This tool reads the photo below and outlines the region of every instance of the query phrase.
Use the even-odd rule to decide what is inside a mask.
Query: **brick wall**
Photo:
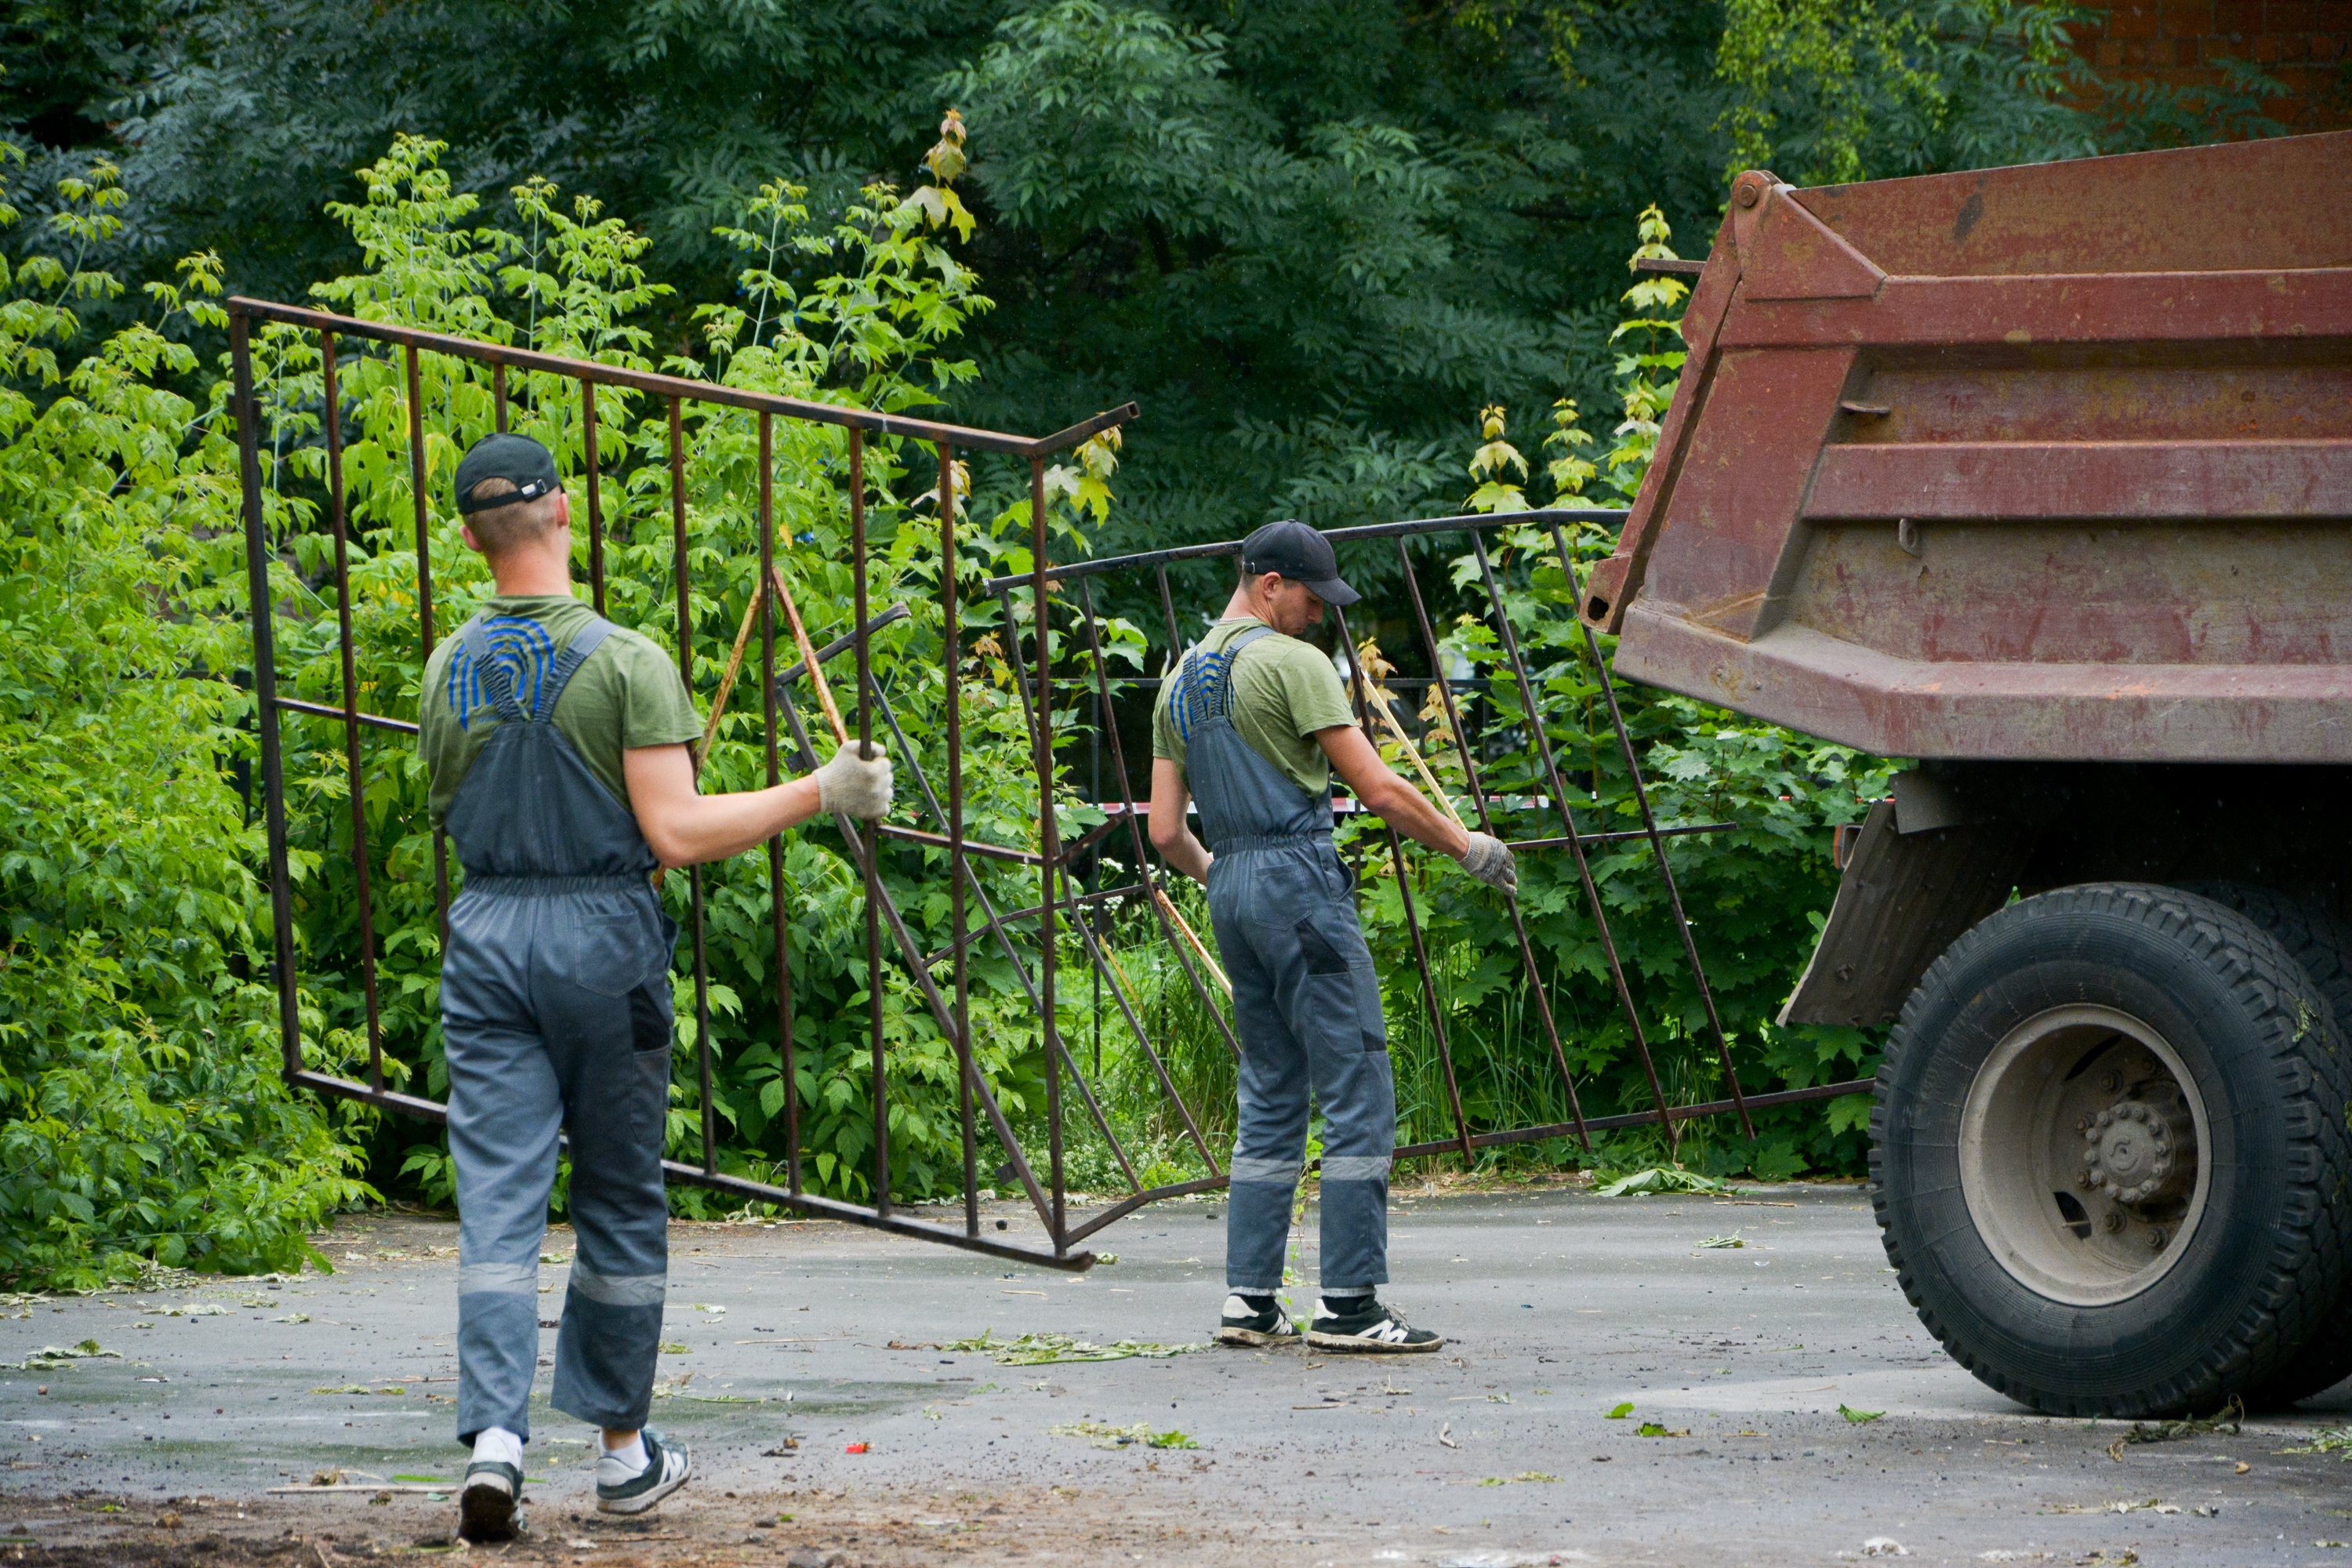
[[[2100,75],[2112,80],[2154,79],[2176,86],[2201,85],[2221,79],[2215,62],[2225,58],[2251,58],[2288,89],[2289,97],[2270,105],[2267,111],[2297,132],[2352,127],[2352,0],[2077,0],[2095,16],[2074,30],[2077,47]]]

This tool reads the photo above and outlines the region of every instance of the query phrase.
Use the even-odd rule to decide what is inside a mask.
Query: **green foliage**
[[[194,353],[173,334],[218,315],[218,262],[200,256],[148,292],[150,318],[81,345],[76,304],[115,297],[121,284],[76,259],[114,234],[123,194],[103,164],[70,184],[46,235],[0,256],[0,1275],[81,1288],[135,1275],[143,1261],[240,1272],[297,1266],[310,1253],[302,1236],[335,1209],[366,1196],[347,1137],[361,1120],[289,1093],[278,1074],[275,995],[243,972],[258,904],[251,870],[260,840],[226,770],[244,748],[242,696],[223,673],[239,667],[241,637],[231,609],[241,589],[236,451],[217,403],[193,402],[162,384],[195,368]]]
[[[1334,526],[1453,505],[1455,426],[1465,408],[1609,405],[1623,219],[1650,201],[1683,233],[1705,237],[1719,219],[1727,166],[1763,160],[1793,180],[1853,178],[2024,162],[2264,130],[2252,89],[2106,91],[2081,68],[2063,35],[2067,6],[2012,0],[1481,0],[1448,6],[1274,0],[1240,8],[1206,0],[710,0],[688,8],[588,0],[554,10],[442,0],[110,0],[77,33],[48,3],[27,13],[32,48],[0,83],[0,118],[42,146],[95,148],[120,163],[140,215],[100,259],[126,278],[166,278],[176,256],[214,249],[237,291],[281,299],[357,268],[353,234],[323,207],[364,197],[355,176],[402,130],[446,142],[450,183],[507,232],[530,228],[519,170],[594,194],[648,244],[642,264],[678,291],[639,317],[657,355],[688,351],[694,303],[732,299],[744,258],[724,236],[767,184],[800,185],[820,230],[842,219],[873,176],[937,189],[978,224],[968,256],[1002,303],[967,334],[964,352],[986,373],[949,391],[946,407],[965,423],[1033,431],[1133,395],[1150,420],[1098,542],[1105,552],[1229,536],[1281,515]],[[982,461],[978,491],[1016,499],[1021,475]],[[943,142],[971,167],[953,182],[919,173]],[[803,287],[828,268],[796,251],[771,269]],[[931,132],[946,104],[973,130],[971,152]],[[417,68],[416,61],[530,61],[530,69]]]

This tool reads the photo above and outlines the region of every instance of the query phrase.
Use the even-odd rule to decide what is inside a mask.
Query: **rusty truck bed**
[[[1800,191],[1759,170],[1741,175],[1682,323],[1691,352],[1651,469],[1613,556],[1595,569],[1582,608],[1595,627],[1619,633],[1618,672],[1882,754],[1921,758],[2352,763],[2352,132]]]

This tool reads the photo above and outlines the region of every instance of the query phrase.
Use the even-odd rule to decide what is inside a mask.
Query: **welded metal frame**
[[[605,535],[596,431],[598,386],[665,399],[680,679],[694,689],[682,409],[695,402],[756,414],[760,465],[757,598],[765,777],[781,782],[786,744],[803,771],[818,762],[790,687],[805,679],[838,725],[821,666],[844,651],[855,654],[856,742],[875,743],[877,717],[938,832],[834,817],[861,881],[875,1123],[875,1202],[863,1205],[807,1193],[800,1171],[798,1093],[784,1094],[785,1184],[756,1181],[718,1170],[703,875],[687,876],[701,1112],[701,1162],[664,1161],[668,1179],[788,1209],[1048,1267],[1082,1271],[1094,1261],[1080,1242],[1155,1199],[1223,1188],[1227,1176],[1139,1015],[1130,984],[1083,914],[1087,906],[1136,898],[1149,907],[1197,1000],[1236,1054],[1240,1043],[1206,976],[1208,952],[1160,887],[1123,752],[1091,579],[1112,572],[1151,571],[1171,646],[1182,647],[1168,565],[1239,553],[1239,541],[1056,565],[1048,553],[1045,459],[1135,416],[1132,403],[1038,439],[746,391],[242,298],[229,300],[277,988],[285,1078],[310,1090],[431,1120],[446,1117],[441,1103],[385,1087],[363,787],[362,731],[415,734],[415,724],[358,709],[336,344],[359,338],[401,354],[414,503],[420,629],[426,655],[436,643],[419,354],[432,353],[490,366],[496,427],[508,427],[509,369],[553,375],[578,384],[583,435],[590,600],[605,606]],[[1575,588],[1566,526],[1622,520],[1616,510],[1555,510],[1428,519],[1328,531],[1333,541],[1391,540],[1482,830],[1496,821],[1470,731],[1444,666],[1406,538],[1442,532],[1465,534],[1478,559],[1486,604],[1562,833],[1517,841],[1519,851],[1570,850],[1655,1105],[1650,1111],[1586,1118],[1516,900],[1508,900],[1520,959],[1573,1120],[1538,1127],[1472,1129],[1461,1105],[1444,1015],[1396,834],[1387,831],[1422,991],[1447,1086],[1454,1136],[1398,1149],[1399,1159],[1459,1152],[1593,1131],[1656,1124],[1674,1146],[1678,1121],[1731,1110],[1752,1137],[1748,1110],[1866,1090],[1867,1079],[1753,1097],[1741,1090],[1665,853],[1665,838],[1731,825],[1658,826],[1598,642],[1585,636],[1642,812],[1641,832],[1591,833],[1580,825],[1540,717],[1541,709],[1485,542],[1489,530],[1525,523],[1547,529]],[[864,443],[874,435],[908,438],[934,448],[942,562],[958,561],[956,450],[1008,454],[1028,464],[1033,572],[989,580],[1026,724],[1039,796],[1035,850],[971,841],[963,825],[962,648],[958,573],[941,572],[947,795],[939,796],[871,669],[871,636],[908,614],[903,604],[876,616],[868,601]],[[316,334],[322,369],[327,516],[332,543],[343,701],[337,707],[279,695],[251,340],[257,321]],[[299,1011],[280,718],[287,711],[342,723],[370,1066],[364,1083],[306,1066]],[[1730,1100],[1680,1107],[1668,1104],[1587,856],[1593,846],[1646,840],[1701,994]],[[958,1058],[964,1205],[960,1228],[909,1217],[891,1206],[882,975],[885,933]],[[853,616],[850,632],[814,648],[780,580],[773,503],[773,421],[781,416],[846,429]],[[1074,934],[1098,994],[1107,990],[1170,1099],[1209,1176],[1160,1186],[1144,1184],[1057,1026],[1060,951]],[[973,942],[990,939],[1013,967],[1040,1016],[1046,1062],[1045,1181],[973,1062],[968,967]],[[1103,824],[1066,843],[1058,824],[1054,691],[1075,681],[1088,687],[1120,790]],[[880,881],[877,845],[884,837],[947,850],[950,942],[924,953]],[[1092,1216],[1071,1215],[1063,1131],[1065,1073],[1132,1190]],[[984,1115],[1046,1232],[1050,1251],[982,1233],[976,1117]],[[767,843],[782,1081],[797,1084],[781,835]],[[1073,889],[1068,868],[1125,825],[1135,879],[1118,888]],[[1035,906],[1000,911],[971,868],[976,857],[1033,867],[1040,879]],[[436,908],[445,942],[449,895],[446,837],[433,840]],[[803,658],[781,672],[775,664],[780,599]],[[1024,657],[1013,594],[1028,591],[1030,650]],[[1370,695],[1358,669],[1353,697],[1369,732]],[[1012,928],[1038,922],[1025,960]],[[931,970],[944,961],[951,980],[943,993]]]

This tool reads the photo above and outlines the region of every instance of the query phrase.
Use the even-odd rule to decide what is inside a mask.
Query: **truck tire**
[[[2320,1331],[2340,1296],[2351,1233],[2323,1189],[2347,1169],[2341,1056],[2325,1000],[2285,948],[2246,916],[2195,893],[2142,884],[2087,884],[2024,899],[1981,921],[1938,958],[1906,1004],[1878,1073],[1871,1160],[1873,1199],[1887,1252],[1908,1300],[1951,1354],[1986,1384],[2039,1411],[2078,1416],[2142,1416],[2210,1410],[2267,1384]]]
[[[2352,1077],[2352,1066],[2340,1054],[2352,1040],[2352,935],[2327,911],[2270,889],[2241,882],[2183,883],[2186,890],[2214,900],[2247,917],[2277,940],[2311,979],[2336,1024],[2339,1077]],[[2347,1278],[2317,1332],[2281,1369],[2247,1394],[2246,1405],[2254,1409],[2280,1409],[2326,1390],[2352,1373],[2352,1278]],[[2322,1196],[2332,1206],[2352,1205],[2352,1182],[2339,1181],[2326,1184]]]

